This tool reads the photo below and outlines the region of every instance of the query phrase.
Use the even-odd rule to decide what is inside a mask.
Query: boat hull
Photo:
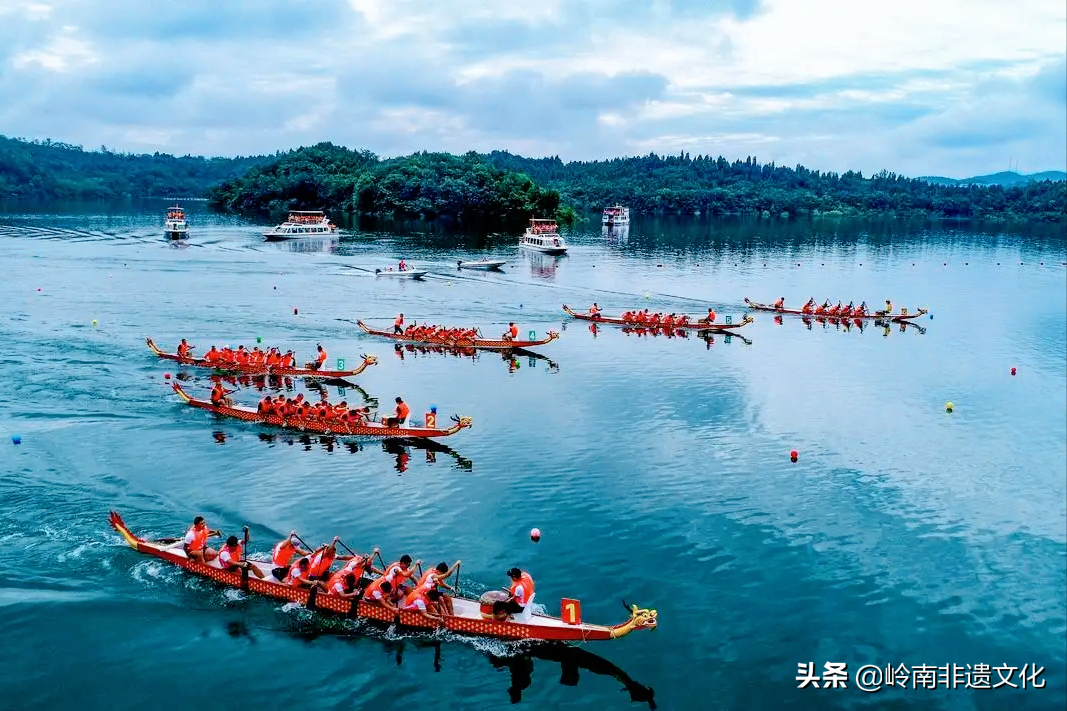
[[[683,325],[674,324],[670,328],[677,330],[711,331],[730,332],[748,325],[753,319],[746,315],[741,321],[735,324],[719,323],[702,323],[698,321]],[[566,305],[563,305],[563,310],[569,315],[576,319],[598,323],[618,325],[629,327],[663,328],[663,325],[642,324],[624,320],[617,317],[594,316],[575,312]]]
[[[252,375],[265,375],[298,377],[306,379],[342,379],[358,376],[368,367],[377,363],[377,358],[373,356],[363,356],[363,361],[359,367],[353,370],[313,370],[305,368],[273,367],[258,365],[247,365],[210,363],[200,358],[188,358],[165,352],[158,348],[151,339],[146,337],[146,343],[151,351],[159,358],[174,361],[180,364],[211,369],[222,372]]]
[[[376,277],[389,277],[413,279],[420,279],[429,273],[425,270],[420,270],[414,269],[402,271],[387,271],[376,269],[375,274]]]
[[[781,314],[797,315],[813,319],[837,319],[841,320],[858,319],[886,320],[893,322],[909,321],[920,317],[928,313],[928,309],[920,308],[914,313],[891,315],[887,316],[883,313],[870,313],[861,315],[849,314],[807,313],[798,309],[780,309],[771,305],[754,302],[746,297],[744,301],[747,307],[752,310],[765,311]]]
[[[520,248],[545,254],[554,255],[562,255],[567,253],[567,247],[547,247],[524,244],[519,244]]]
[[[466,262],[461,261],[456,265],[460,269],[487,270],[492,270],[499,269],[504,266],[507,260],[496,260],[492,261]]]
[[[339,436],[386,438],[429,438],[450,436],[473,425],[470,417],[457,418],[456,424],[447,429],[420,427],[388,427],[378,422],[349,423],[335,422],[327,422],[315,419],[282,418],[276,415],[263,416],[255,410],[249,407],[216,405],[209,401],[193,398],[178,383],[172,383],[172,388],[187,405],[206,410],[218,415],[248,422],[269,425],[289,430]]]
[[[357,324],[365,333],[406,343],[434,345],[458,348],[471,348],[493,350],[509,350],[519,348],[526,348],[544,345],[558,338],[560,334],[550,330],[546,338],[538,340],[515,340],[511,341],[496,339],[423,339],[413,338],[383,330],[374,329],[370,327],[361,320],[357,320]]]
[[[404,611],[393,613],[383,607],[364,600],[354,601],[327,593],[294,587],[275,581],[270,574],[272,564],[250,561],[266,574],[265,580],[242,572],[227,572],[218,567],[217,562],[201,563],[188,559],[180,545],[143,539],[132,533],[117,512],[110,513],[110,526],[137,552],[152,556],[184,569],[190,573],[230,587],[274,599],[297,603],[309,609],[353,619],[365,619],[430,632],[440,628],[416,612]],[[536,614],[527,622],[512,621],[500,622],[482,617],[480,601],[456,595],[452,600],[456,615],[443,617],[443,627],[451,632],[467,636],[511,640],[574,642],[615,639],[624,636],[634,629],[655,629],[658,624],[656,610],[641,610],[633,605],[630,622],[611,627],[586,623],[569,624],[558,618]]]

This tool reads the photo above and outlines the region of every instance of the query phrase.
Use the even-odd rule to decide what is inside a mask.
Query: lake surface
[[[564,709],[850,708],[1051,709],[1067,704],[1067,285],[1063,228],[1007,228],[895,223],[637,220],[625,234],[603,234],[595,222],[574,231],[566,258],[519,254],[514,239],[354,231],[337,238],[265,244],[260,225],[190,206],[191,238],[181,246],[162,239],[163,203],[63,209],[0,208],[5,273],[0,282],[0,422],[0,619],[7,636],[0,652],[0,683],[21,708],[177,709],[422,707]],[[514,564],[533,572],[540,602],[557,615],[560,597],[581,599],[584,620],[613,624],[626,619],[620,600],[659,610],[659,629],[569,650],[342,629],[302,610],[220,589],[130,550],[106,524],[113,508],[142,536],[180,535],[198,513],[229,533],[248,525],[261,553],[292,528],[314,543],[337,535],[359,550],[379,545],[390,561],[407,552],[425,562],[463,560],[461,585],[471,594],[502,586]],[[365,352],[381,359],[356,381],[384,409],[400,394],[418,416],[429,407],[474,417],[474,427],[442,441],[441,452],[371,441],[350,445],[227,421],[180,404],[163,377],[172,372],[193,392],[207,393],[209,373],[158,361],[144,348],[146,335],[170,350],[185,336],[203,352],[212,344],[277,345],[309,360],[317,342],[351,365]],[[585,309],[595,300],[610,315],[630,308],[742,317],[745,297],[800,306],[809,296],[930,309],[916,326],[843,330],[757,312],[741,338],[654,338],[567,320],[562,303]],[[399,311],[419,321],[477,326],[492,335],[516,320],[523,332],[561,331],[538,359],[484,353],[473,359],[404,351],[358,331],[355,318],[386,326]],[[866,693],[855,685],[860,666],[953,666],[1043,666],[1038,689],[899,688]],[[823,673],[825,663],[848,663],[848,689],[798,688],[798,663]],[[422,283],[374,277],[401,258],[431,272]],[[456,259],[508,258],[501,273],[457,272]],[[252,404],[264,393],[246,386],[233,397]]]

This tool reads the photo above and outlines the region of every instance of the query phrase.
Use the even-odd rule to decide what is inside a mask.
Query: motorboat
[[[602,225],[607,226],[629,225],[630,219],[629,208],[617,204],[604,209],[602,213]]]
[[[556,220],[533,218],[519,241],[519,247],[548,254],[566,254],[568,247],[563,237],[559,234]]]
[[[331,235],[337,233],[337,226],[331,223],[322,211],[301,211],[291,210],[286,221],[263,234],[267,240],[279,240],[299,238],[320,235]]]
[[[168,208],[164,226],[164,233],[167,238],[176,240],[188,237],[188,226],[183,208],[176,206]]]
[[[462,269],[491,270],[500,269],[506,262],[506,260],[493,260],[463,261],[461,260],[457,262],[457,268]]]

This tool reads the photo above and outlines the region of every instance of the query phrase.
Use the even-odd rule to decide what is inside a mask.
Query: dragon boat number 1
[[[561,601],[561,616],[564,622],[571,625],[577,625],[581,624],[581,605],[579,600],[564,598]]]

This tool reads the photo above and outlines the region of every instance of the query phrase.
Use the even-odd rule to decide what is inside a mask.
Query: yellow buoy
[[[950,413],[953,412],[954,407],[952,402],[947,402],[945,406],[946,412]]]
[[[93,319],[91,323],[92,323],[93,326],[97,326],[98,325],[98,321],[95,319]]]

